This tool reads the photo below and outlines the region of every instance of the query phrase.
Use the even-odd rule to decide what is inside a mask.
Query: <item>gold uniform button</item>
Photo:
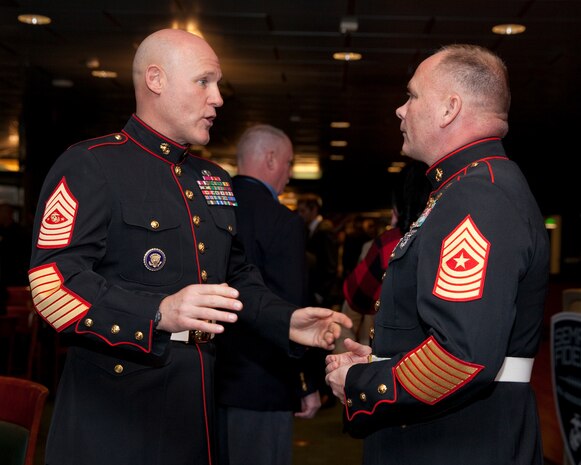
[[[384,280],[387,274],[387,272],[386,270],[383,274],[381,279]]]
[[[228,225],[227,228],[230,233],[234,232],[233,231],[233,227],[232,225]]]
[[[161,143],[159,148],[164,155],[169,155],[171,150],[169,144],[164,142],[165,143]]]
[[[205,271],[207,270],[202,270],[201,273],[201,278],[202,282],[207,282],[208,276],[207,272]]]
[[[437,168],[435,172],[435,177],[436,181],[440,182],[442,180],[444,173],[442,169],[441,168]]]
[[[200,216],[196,215],[192,218],[194,226],[199,226],[201,221],[201,220]]]
[[[367,400],[366,395],[365,393],[360,393],[360,395],[359,396],[361,401],[365,402]]]
[[[179,177],[182,175],[182,168],[179,166],[175,166],[174,169],[175,174]]]
[[[351,399],[347,399],[346,401],[346,405],[349,407],[353,407],[352,406],[353,403]]]
[[[121,364],[116,364],[114,368],[115,373],[120,374],[123,372],[124,368]]]
[[[118,334],[120,331],[120,327],[116,324],[111,327],[111,333],[114,334]]]
[[[390,254],[390,258],[394,258],[395,256],[395,252],[393,252]]]
[[[118,134],[117,133],[114,137],[115,139],[119,141],[122,140],[122,135]]]
[[[153,219],[150,223],[151,228],[155,230],[156,229],[158,229],[160,225],[158,221],[154,220]]]
[[[378,393],[383,395],[384,394],[387,392],[387,386],[384,384],[380,384],[377,389]]]
[[[139,341],[143,340],[144,336],[143,332],[139,331],[136,331],[134,336],[137,341]]]
[[[477,162],[473,162],[471,165],[471,167],[476,167],[480,164]]]
[[[84,325],[89,328],[92,327],[94,322],[93,321],[91,318],[88,318],[84,320]]]
[[[375,332],[374,327],[371,327],[369,331],[369,336],[370,340],[373,340],[375,335]]]
[[[200,253],[204,253],[205,251],[205,246],[204,242],[199,242],[198,245],[198,249]]]
[[[379,299],[375,302],[374,306],[375,312],[378,312],[381,304],[380,299]]]
[[[188,189],[188,190],[185,191],[185,194],[188,200],[192,200],[194,198],[194,194],[193,191],[192,191]]]

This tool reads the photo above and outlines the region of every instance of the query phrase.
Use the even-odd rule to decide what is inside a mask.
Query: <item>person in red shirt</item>
[[[413,161],[403,169],[398,178],[394,189],[392,228],[386,230],[374,239],[364,257],[347,277],[343,284],[343,291],[346,302],[351,309],[359,313],[372,315],[376,314],[375,303],[379,297],[383,275],[387,268],[390,255],[401,238],[406,233],[425,207],[431,188],[430,184],[425,175],[427,167],[424,163]]]

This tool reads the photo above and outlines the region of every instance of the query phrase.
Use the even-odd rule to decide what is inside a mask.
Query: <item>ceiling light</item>
[[[492,30],[493,33],[503,35],[511,35],[523,33],[526,29],[525,25],[517,24],[500,24],[493,27]]]
[[[356,61],[360,60],[363,56],[359,53],[355,52],[337,52],[333,54],[333,58],[336,60],[341,61]]]
[[[335,128],[348,128],[350,127],[350,123],[345,121],[333,121],[335,122],[331,122],[330,127]]]
[[[74,85],[73,81],[72,81],[68,79],[53,79],[52,82],[53,87],[62,88],[70,88]]]
[[[358,21],[356,17],[350,16],[349,16],[342,18],[342,19],[340,23],[340,32],[344,34],[347,33],[356,32],[358,29]]]
[[[344,155],[335,154],[331,154],[329,157],[330,160],[335,161],[342,161],[346,158],[345,157]]]
[[[346,147],[348,144],[348,142],[344,140],[334,140],[330,142],[330,145],[333,147]]]
[[[104,78],[108,79],[113,78],[117,78],[118,74],[117,72],[104,70],[93,70],[91,73],[92,76],[99,78]]]
[[[18,21],[19,21],[25,24],[36,25],[46,25],[51,23],[51,18],[47,16],[36,14],[23,14],[18,16]]]
[[[183,24],[182,25],[178,20],[172,22],[171,28],[174,29],[182,29],[197,36],[201,38],[205,38],[204,37],[198,26],[196,22],[192,20],[188,20]]]
[[[96,57],[91,57],[87,59],[85,63],[86,67],[90,69],[96,69],[100,67],[100,62],[98,58]]]

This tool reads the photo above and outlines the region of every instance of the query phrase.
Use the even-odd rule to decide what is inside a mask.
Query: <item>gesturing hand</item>
[[[328,309],[313,307],[306,307],[294,311],[291,317],[290,326],[290,339],[295,342],[306,346],[319,347],[331,351],[334,347],[334,343],[341,333],[341,326],[349,329],[352,325],[351,320],[344,314]]]
[[[172,332],[178,332],[186,330],[199,330],[210,333],[220,333],[224,331],[224,327],[212,321],[219,321],[233,323],[239,317],[231,311],[238,311],[242,309],[242,303],[237,299],[239,294],[237,290],[225,284],[194,284],[186,287],[162,300],[159,309],[162,317],[157,329]]]

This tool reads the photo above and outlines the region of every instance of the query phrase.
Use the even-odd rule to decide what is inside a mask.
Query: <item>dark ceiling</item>
[[[575,0],[149,0],[0,0],[0,128],[0,136],[11,120],[22,120],[23,113],[45,115],[51,132],[43,135],[49,148],[52,136],[66,144],[120,129],[134,108],[130,67],[136,45],[152,31],[177,23],[181,28],[194,21],[220,57],[224,78],[222,89],[225,103],[218,113],[207,154],[217,159],[231,158],[238,135],[251,123],[266,122],[286,130],[294,142],[297,155],[319,156],[324,174],[317,187],[325,189],[336,209],[353,207],[355,201],[363,209],[382,206],[381,188],[389,163],[401,160],[399,123],[393,111],[405,101],[406,84],[418,63],[439,45],[457,42],[477,43],[493,49],[507,62],[514,94],[508,145],[529,179],[541,204],[548,210],[559,196],[543,192],[546,176],[562,176],[560,171],[548,169],[547,152],[564,150],[564,134],[573,137],[581,98],[581,1]],[[490,29],[497,23],[522,23],[528,28],[523,35],[495,36]],[[43,27],[20,24],[16,18],[21,13],[40,13],[52,17],[52,24]],[[118,78],[110,80],[92,78],[86,64],[90,58],[98,58],[101,68],[118,72]],[[345,49],[363,54],[362,61],[345,63],[332,60],[333,53]],[[343,33],[339,26],[345,17],[357,23],[357,30]],[[68,79],[75,84],[70,88],[52,88],[52,79]],[[350,129],[330,129],[333,120],[350,120]],[[337,150],[329,146],[332,139],[347,139],[349,146]],[[344,161],[333,161],[330,155],[344,155]]]

